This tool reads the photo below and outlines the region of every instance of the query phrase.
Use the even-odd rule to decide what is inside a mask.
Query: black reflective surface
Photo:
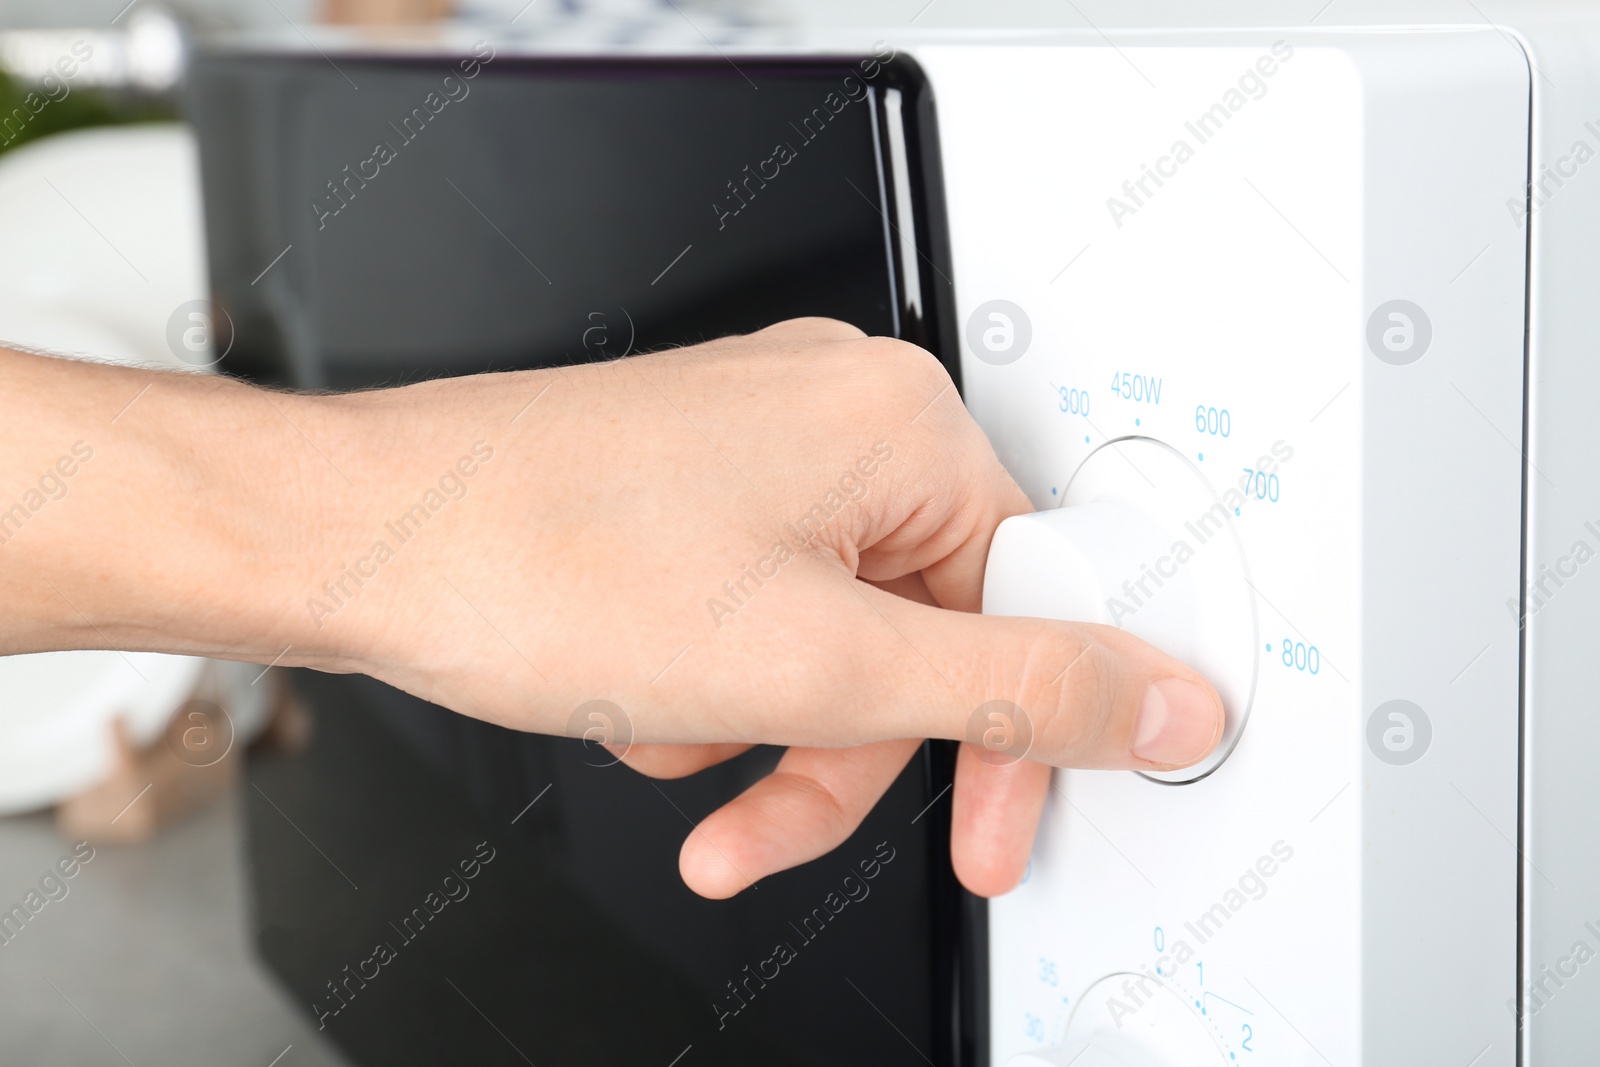
[[[678,880],[676,854],[692,824],[754,781],[777,756],[761,750],[683,781],[653,783],[569,740],[523,735],[456,716],[370,680],[296,672],[317,728],[305,753],[251,760],[249,844],[259,951],[326,1033],[359,1064],[903,1064],[973,1062],[967,1017],[982,985],[962,976],[963,905],[947,866],[949,752],[934,746],[915,759],[857,835],[832,855],[722,903],[697,899]],[[200,134],[212,289],[235,327],[224,369],[267,382],[351,388],[453,373],[562,364],[700,340],[807,314],[837,316],[875,334],[908,333],[934,349],[938,322],[909,316],[897,289],[880,165],[882,86],[901,85],[919,115],[930,107],[907,60],[860,99],[805,125],[858,61],[691,63],[492,60],[466,81],[453,60],[378,60],[339,55],[336,68],[319,57],[221,56],[202,60],[193,75],[191,111]],[[918,230],[936,264],[942,218],[935,175],[916,172]],[[792,154],[764,184],[747,181],[774,157],[780,143]],[[937,154],[925,130],[912,158]],[[427,94],[456,96],[433,114]]]
[[[567,61],[495,58],[465,80],[456,59],[373,62],[340,56],[339,69],[313,56],[291,59],[221,57],[202,62],[194,78],[193,116],[201,130],[213,294],[232,317],[237,335],[227,366],[256,376],[301,384],[358,386],[415,369],[435,373],[523,367],[610,356],[754,329],[797,314],[831,315],[878,334],[895,333],[871,99],[849,101],[835,114],[824,103],[856,69],[848,59],[812,70],[763,69],[759,91],[727,64],[655,63],[621,69]],[[787,162],[764,165],[782,144]]]

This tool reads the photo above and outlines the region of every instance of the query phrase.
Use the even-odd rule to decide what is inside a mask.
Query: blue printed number
[[[1125,400],[1155,405],[1159,404],[1162,384],[1162,379],[1151,375],[1120,372],[1113,375],[1111,386],[1113,394]]]
[[[1283,664],[1289,668],[1315,675],[1320,672],[1320,653],[1316,646],[1310,646],[1302,642],[1293,641],[1287,637],[1283,639],[1281,647]]]
[[[1242,1029],[1244,1037],[1241,1043],[1242,1049],[1246,1051],[1253,1051],[1250,1045],[1250,1041],[1253,1040],[1253,1032],[1249,1024],[1242,1024]]]
[[[1053,987],[1058,986],[1058,976],[1055,963],[1042,957],[1038,960],[1040,966],[1039,975],[1040,981]]]
[[[1249,467],[1243,468],[1246,477],[1239,480],[1246,496],[1275,503],[1279,501],[1280,493],[1279,477],[1275,474],[1271,474]]]
[[[1087,416],[1090,412],[1090,396],[1087,390],[1065,387],[1059,387],[1059,410],[1064,413]]]
[[[1229,437],[1231,432],[1231,416],[1228,410],[1200,405],[1196,407],[1195,420],[1197,432],[1211,436]]]

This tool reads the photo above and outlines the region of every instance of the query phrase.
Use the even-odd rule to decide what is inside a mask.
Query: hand
[[[12,569],[0,582],[0,600],[49,602],[2,635],[18,651],[105,643],[367,673],[431,701],[515,729],[562,734],[579,705],[601,698],[622,708],[632,726],[627,763],[656,777],[688,774],[763,742],[791,746],[773,774],[705,820],[683,845],[681,873],[696,892],[722,898],[775,871],[820,856],[849,836],[926,736],[967,740],[975,709],[997,699],[1025,708],[1034,732],[1027,760],[997,765],[968,743],[958,758],[951,850],[958,877],[978,894],[1006,892],[1021,878],[1053,766],[1164,769],[1198,761],[1221,736],[1221,701],[1194,671],[1114,628],[978,615],[988,542],[1000,520],[1032,509],[963,407],[944,369],[921,349],[814,318],[709,343],[600,365],[460,378],[337,397],[269,393],[235,383],[100,367],[67,414],[48,413],[27,437],[52,440],[155,383],[117,422],[58,510],[39,517],[88,553],[100,511],[134,563],[50,569],[56,593]]]

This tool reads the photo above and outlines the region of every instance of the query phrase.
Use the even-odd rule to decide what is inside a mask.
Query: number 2
[[[1249,1024],[1242,1024],[1242,1029],[1245,1036],[1240,1046],[1246,1051],[1252,1051],[1249,1041],[1253,1040],[1253,1032]]]

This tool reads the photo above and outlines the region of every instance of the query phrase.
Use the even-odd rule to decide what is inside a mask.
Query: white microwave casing
[[[1556,1065],[1587,1061],[1600,1033],[1600,983],[1584,972],[1600,946],[1600,852],[1587,764],[1600,736],[1591,707],[1600,586],[1586,571],[1600,544],[1595,396],[1600,182],[1586,172],[1600,149],[1600,32],[1547,14],[1538,23],[1084,31],[933,43],[910,48],[937,97],[966,403],[1038,508],[1057,507],[1090,457],[1131,437],[1154,438],[1185,456],[1229,506],[1255,602],[1257,663],[1247,725],[1217,771],[1183,786],[1113,772],[1057,771],[1026,883],[989,906],[990,1051],[992,1063],[1179,1063]],[[1026,322],[1026,351],[984,351],[984,326]]]
[[[938,102],[959,324],[1001,298],[1029,322],[1028,350],[1001,363],[962,334],[966,403],[1037,507],[1057,505],[1088,458],[1132,438],[1153,438],[1184,456],[1224,505],[1245,560],[1256,624],[1229,638],[1256,651],[1250,717],[1230,757],[1209,776],[1181,786],[1116,772],[1058,771],[1025,885],[989,905],[990,1031],[995,1065],[1032,1050],[1130,1042],[1166,1063],[1515,1062],[1518,925],[1518,616],[1522,531],[1522,406],[1527,234],[1505,206],[1522,195],[1527,172],[1529,68],[1520,50],[1490,29],[1395,33],[1276,32],[918,50]],[[1175,555],[1234,552],[1199,512],[1173,530]],[[1148,582],[1120,598],[1128,609],[1162,592]],[[1149,473],[1127,458],[1130,489]]]

